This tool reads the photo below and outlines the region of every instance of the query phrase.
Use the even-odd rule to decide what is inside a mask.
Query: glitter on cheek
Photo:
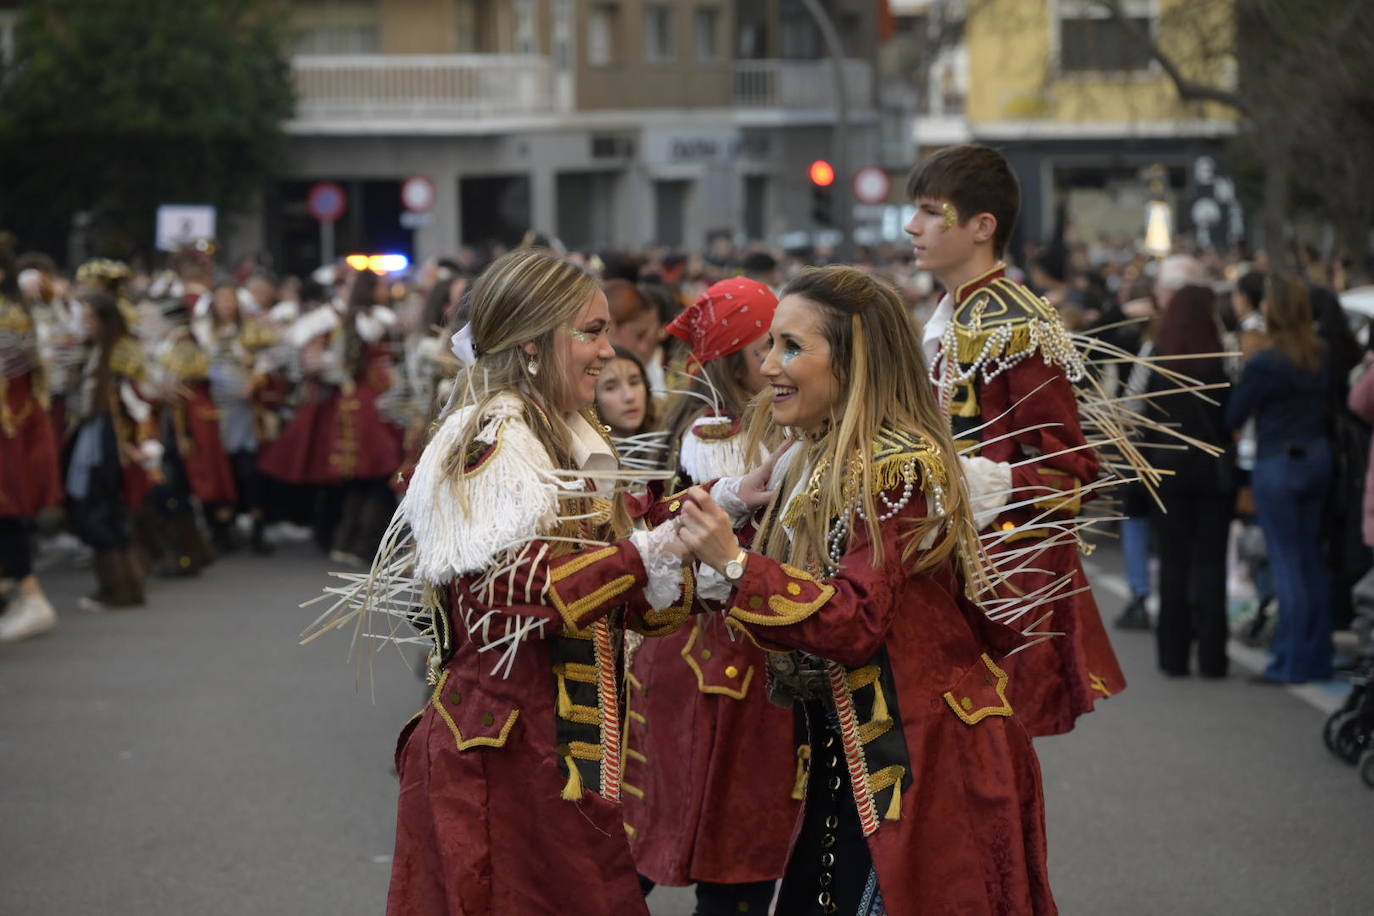
[[[792,349],[790,350],[785,350],[782,356],[782,361],[784,365],[789,365],[797,359],[801,354],[801,349]]]
[[[941,202],[941,211],[943,215],[943,220],[942,225],[944,230],[947,231],[955,227],[958,221],[958,213],[955,207],[951,204],[947,202]]]

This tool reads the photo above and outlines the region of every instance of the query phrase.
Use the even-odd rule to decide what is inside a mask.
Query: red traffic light
[[[812,183],[818,186],[825,187],[832,185],[835,179],[835,171],[832,165],[824,160],[815,160],[809,168],[809,176]]]

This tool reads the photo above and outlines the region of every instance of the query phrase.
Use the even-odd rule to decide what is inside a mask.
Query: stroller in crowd
[[[1324,727],[1324,739],[1329,750],[1346,763],[1357,766],[1361,778],[1368,787],[1374,788],[1374,684],[1374,613],[1374,569],[1363,577],[1356,586],[1353,594],[1355,617],[1352,627],[1359,637],[1360,650],[1356,676],[1352,679],[1352,690],[1341,707],[1328,718]]]

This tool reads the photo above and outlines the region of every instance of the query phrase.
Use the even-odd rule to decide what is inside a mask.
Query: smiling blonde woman
[[[544,251],[521,249],[498,260],[474,284],[470,325],[458,334],[455,349],[468,365],[455,381],[455,395],[419,461],[369,579],[316,628],[328,629],[382,610],[416,623],[430,650],[431,698],[401,734],[396,759],[400,780],[396,843],[388,909],[391,914],[646,913],[620,815],[622,756],[619,670],[626,626],[652,636],[674,630],[685,619],[692,595],[683,595],[679,544],[672,524],[630,535],[615,455],[591,413],[599,372],[614,355],[608,339],[610,319],[605,297],[588,274]]]
[[[926,379],[917,335],[895,290],[850,267],[805,270],[786,286],[771,328],[771,347],[761,370],[772,386],[772,404],[752,431],[758,439],[785,425],[797,435],[774,469],[776,496],[759,519],[752,550],[742,550],[731,523],[748,520],[745,504],[720,506],[702,490],[692,491],[682,513],[681,535],[699,560],[729,582],[728,615],[733,628],[769,650],[775,693],[803,707],[808,728],[810,769],[805,802],[776,909],[786,914],[1054,913],[1048,879],[1040,770],[1029,739],[1006,700],[1008,678],[998,661],[1022,643],[1020,634],[988,618],[971,598],[987,585],[987,573],[951,437]],[[729,505],[726,486],[712,490]]]

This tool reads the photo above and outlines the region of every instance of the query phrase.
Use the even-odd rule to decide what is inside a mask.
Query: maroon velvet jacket
[[[48,507],[61,504],[63,492],[60,477],[61,461],[56,437],[45,402],[40,396],[39,373],[31,370],[7,379],[0,374],[0,518],[32,518]]]
[[[1085,444],[1072,382],[1053,351],[1057,337],[1052,332],[1036,346],[1030,331],[1060,326],[1053,308],[1007,277],[1002,264],[954,292],[953,335],[958,353],[952,366],[943,341],[936,372],[971,376],[943,387],[942,400],[950,416],[953,434],[961,448],[986,442],[969,453],[1013,465],[1035,456],[1051,456],[1013,469],[1012,483],[1015,491],[1008,505],[1038,498],[1037,504],[1006,510],[993,524],[1008,535],[987,549],[994,558],[1048,539],[1056,533],[1045,522],[1071,518],[1081,510],[1082,486],[1097,479],[1100,465],[1093,449],[1068,450]],[[1049,615],[1035,630],[1061,634],[1007,658],[1012,705],[1032,736],[1070,732],[1078,716],[1091,711],[1096,700],[1123,691],[1126,683],[1084,574],[1076,542],[1048,545],[1029,565],[1049,572],[1018,572],[1001,594],[1030,594],[1064,576],[1072,576],[1061,597],[1028,613],[1017,625],[1020,630]]]
[[[479,588],[475,575],[458,578],[448,589],[446,617],[454,646],[425,709],[403,730],[396,752],[400,784],[396,845],[387,912],[393,916],[444,914],[561,914],[647,914],[622,822],[622,736],[617,674],[624,626],[630,625],[651,635],[671,631],[685,620],[691,592],[678,608],[650,611],[642,593],[648,579],[638,553],[628,540],[611,545],[520,566]],[[508,677],[491,674],[499,652],[479,652],[482,616],[493,610],[498,633],[512,614],[547,622],[521,646]]]
[[[263,446],[258,464],[262,472],[276,479],[292,483],[335,484],[348,481],[391,477],[400,467],[403,459],[403,431],[381,414],[376,401],[389,385],[390,359],[382,345],[367,344],[367,370],[346,389],[311,378],[304,383],[305,397],[278,439]]]
[[[1057,912],[1049,889],[1040,770],[1030,740],[1008,700],[1009,678],[996,659],[1023,641],[1015,631],[993,622],[963,597],[956,573],[948,566],[928,575],[911,576],[902,562],[900,531],[927,513],[926,500],[918,491],[896,516],[880,524],[885,554],[878,563],[864,523],[856,524],[838,574],[825,580],[752,552],[728,613],[732,624],[770,650],[802,649],[827,659],[852,790],[888,911],[897,914],[1041,914]],[[896,504],[903,492],[896,488],[885,495]]]
[[[745,636],[729,630],[719,608],[698,603],[698,613],[686,626],[662,638],[645,640],[635,653],[627,678],[626,767],[624,806],[625,823],[638,871],[659,884],[678,886],[700,881],[731,884],[777,879],[783,874],[804,787],[793,712],[768,701],[766,653]],[[657,524],[679,511],[679,497],[669,496],[648,511],[649,520]]]

